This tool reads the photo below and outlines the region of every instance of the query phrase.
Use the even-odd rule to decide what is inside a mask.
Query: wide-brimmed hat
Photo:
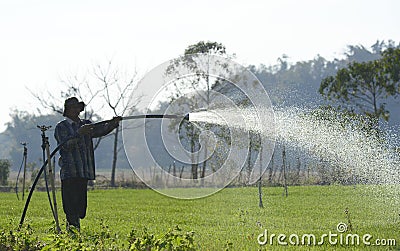
[[[75,97],[69,97],[71,98],[67,98],[64,103],[64,109],[63,116],[65,116],[66,111],[71,107],[76,107],[76,106],[80,107],[80,111],[83,111],[85,106],[85,103],[81,101],[81,102]]]

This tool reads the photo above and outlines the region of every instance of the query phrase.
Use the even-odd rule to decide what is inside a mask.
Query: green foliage
[[[0,229],[0,250],[8,251],[17,250],[24,250],[28,251],[33,250],[41,250],[45,246],[42,242],[38,240],[38,235],[33,235],[34,233],[33,229],[28,224],[26,227],[20,230],[10,230]],[[11,223],[8,229],[12,229]]]
[[[382,62],[384,70],[384,73],[389,75],[388,76],[389,80],[386,87],[390,95],[398,95],[400,92],[400,48],[394,49],[396,48],[390,48],[383,52]]]
[[[337,100],[346,105],[349,110],[357,109],[366,115],[377,118],[382,118],[387,121],[389,118],[389,113],[385,107],[384,99],[389,96],[385,79],[383,75],[380,61],[376,60],[362,63],[353,62],[346,68],[340,69],[335,76],[330,76],[322,80],[319,92],[330,100]]]
[[[141,250],[174,250],[178,251],[191,250],[195,250],[194,237],[194,231],[187,232],[183,232],[179,226],[177,226],[173,229],[169,229],[168,232],[158,237],[153,234],[148,233],[147,227],[143,229],[141,236],[138,236],[137,231],[133,229],[129,235],[128,240],[130,244],[130,250],[140,251]]]
[[[338,101],[345,106],[345,108],[353,112],[357,110],[366,115],[377,119],[381,118],[387,121],[389,118],[389,112],[386,108],[386,104],[385,99],[391,96],[397,97],[400,92],[399,86],[400,76],[400,49],[390,48],[383,52],[383,57],[377,60],[359,63],[360,62],[352,62],[345,68],[338,70],[336,75],[327,77],[322,80],[320,85],[319,92],[329,100]]]
[[[9,176],[10,168],[11,164],[9,160],[5,159],[1,159],[3,160],[0,160],[0,184],[3,185],[7,185],[8,182],[7,181]]]
[[[117,234],[111,232],[109,228],[102,220],[100,224],[100,229],[93,233],[85,234],[81,233],[74,228],[69,229],[68,231],[57,234],[52,233],[46,235],[41,241],[34,232],[33,228],[29,225],[19,230],[1,230],[0,235],[0,249],[5,251],[20,250],[30,251],[39,250],[43,251],[52,250],[74,250],[79,251],[84,250],[88,251],[107,250],[155,250],[188,251],[195,250],[194,231],[185,232],[178,226],[169,230],[164,234],[157,236],[148,232],[147,227],[139,234],[134,228],[127,237],[128,244]],[[12,229],[11,224],[8,228]]]
[[[212,42],[208,41],[208,42],[201,41],[197,43],[189,46],[186,48],[184,54],[186,55],[200,53],[209,53],[222,55],[226,54],[226,49],[224,45],[220,43],[216,42]]]

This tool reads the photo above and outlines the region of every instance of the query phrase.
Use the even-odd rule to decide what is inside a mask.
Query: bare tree
[[[76,75],[66,77],[60,81],[63,86],[62,90],[56,96],[53,89],[49,89],[43,92],[39,91],[35,91],[28,89],[32,96],[36,98],[42,106],[44,111],[40,108],[36,108],[40,114],[46,111],[54,112],[59,114],[63,114],[63,106],[64,100],[70,97],[74,96],[81,100],[85,102],[84,118],[92,121],[96,121],[101,120],[101,115],[95,112],[101,110],[103,106],[99,106],[94,102],[98,96],[105,90],[100,86],[93,85],[88,79],[86,75],[83,77]],[[102,137],[97,138],[94,144],[94,150],[98,147],[102,139]]]
[[[137,74],[136,70],[130,74],[118,67],[114,66],[112,60],[108,60],[104,66],[97,64],[82,77],[77,74],[71,77],[67,77],[60,81],[64,87],[62,91],[57,96],[51,89],[44,92],[36,92],[29,90],[31,93],[39,102],[45,110],[62,114],[63,110],[62,104],[66,98],[74,96],[86,103],[84,118],[94,121],[100,121],[103,117],[109,114],[116,116],[123,116],[127,113],[133,111],[139,100],[132,102],[129,98],[131,94],[136,88],[136,82]],[[113,156],[111,172],[111,186],[115,186],[115,174],[117,163],[118,153],[122,148],[118,143],[121,128],[118,126],[114,133],[113,152]],[[101,137],[94,143],[95,149],[100,144]],[[110,112],[104,112],[106,107],[108,107]],[[39,109],[39,113],[43,112]]]
[[[101,96],[110,109],[114,116],[123,116],[132,111],[139,101],[137,100],[133,102],[129,99],[132,93],[137,87],[137,72],[135,71],[130,75],[113,66],[112,61],[109,61],[106,66],[97,65],[93,70],[94,74],[102,89]],[[111,180],[110,184],[113,188],[115,185],[115,176],[117,163],[118,153],[122,148],[119,145],[119,136],[121,129],[119,125],[114,132],[113,151],[113,156],[111,172]]]

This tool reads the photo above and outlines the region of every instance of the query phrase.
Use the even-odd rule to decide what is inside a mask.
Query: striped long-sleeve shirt
[[[57,142],[59,144],[67,140],[69,141],[61,147],[59,151],[61,159],[59,163],[61,168],[60,175],[61,180],[78,177],[90,180],[95,179],[95,168],[94,151],[92,138],[103,136],[114,130],[115,126],[111,126],[107,123],[102,124],[99,126],[95,127],[91,134],[80,135],[76,132],[80,127],[86,124],[91,124],[91,121],[87,120],[80,120],[80,122],[75,122],[67,117],[65,120],[59,122],[56,126],[54,135]]]

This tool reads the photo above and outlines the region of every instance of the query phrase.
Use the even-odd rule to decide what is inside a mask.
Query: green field
[[[1,250],[11,246],[15,249],[24,246],[44,248],[64,247],[66,251],[74,248],[78,250],[87,247],[92,250],[127,250],[134,245],[148,245],[192,247],[197,250],[300,250],[339,250],[343,249],[364,250],[369,248],[373,250],[400,250],[400,196],[399,187],[360,186],[303,186],[289,188],[289,197],[282,197],[283,187],[263,187],[264,208],[258,208],[258,196],[256,188],[227,188],[209,197],[195,200],[180,200],[167,197],[149,189],[141,190],[120,189],[110,190],[93,190],[88,193],[88,216],[81,222],[82,228],[80,234],[63,233],[59,235],[54,234],[54,226],[46,194],[42,192],[34,192],[22,231],[15,233],[24,203],[18,200],[13,193],[0,193],[0,232]],[[360,236],[360,245],[346,244],[344,240],[336,245],[330,244],[326,236],[322,245],[292,245],[289,241],[289,235],[297,235],[301,239],[304,234],[313,234],[319,243],[323,234],[338,234],[337,225],[342,222],[348,225],[348,230],[341,235],[354,234]],[[269,236],[282,234],[286,235],[287,246],[279,245],[277,237],[273,238],[273,244],[259,245],[257,239],[266,229]],[[397,241],[396,246],[367,246],[362,243],[362,237],[367,234],[371,235],[369,242],[373,245],[378,238],[392,244],[393,238]],[[60,207],[61,229],[65,230],[64,215]],[[61,208],[61,198],[58,192],[58,203]],[[297,240],[292,236],[292,243]]]

